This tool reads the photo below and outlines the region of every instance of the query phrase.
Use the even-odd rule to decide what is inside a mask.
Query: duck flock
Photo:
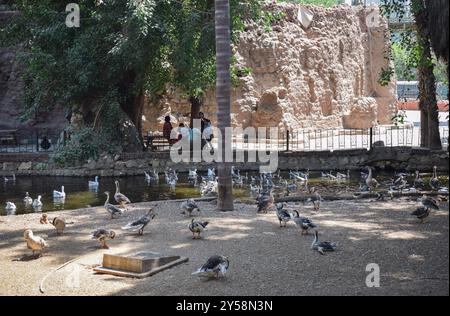
[[[290,221],[300,229],[301,235],[309,235],[310,230],[314,230],[311,249],[323,254],[337,250],[337,243],[329,241],[320,241],[318,227],[312,220],[300,214],[298,210],[286,210],[287,204],[283,203],[276,203],[275,191],[277,197],[287,196],[293,191],[304,191],[310,195],[306,201],[312,203],[315,212],[319,212],[321,203],[323,199],[317,189],[309,186],[309,170],[303,171],[289,171],[287,178],[283,178],[280,171],[273,173],[263,173],[258,176],[241,175],[240,171],[233,167],[232,172],[233,185],[237,187],[248,187],[256,200],[256,212],[265,214],[274,209],[280,228],[286,227]],[[384,200],[387,194],[393,200],[395,192],[402,193],[406,192],[419,193],[427,189],[448,196],[448,187],[444,187],[440,182],[437,175],[437,167],[434,167],[430,180],[426,184],[418,170],[413,174],[399,173],[389,180],[379,181],[374,177],[372,169],[367,166],[367,172],[361,172],[360,185],[360,193],[375,192],[378,200]],[[189,170],[188,179],[189,183],[197,187],[203,197],[217,197],[218,182],[214,169],[209,169],[205,175],[199,175],[196,170]],[[103,207],[112,220],[125,214],[127,204],[131,203],[130,199],[120,191],[119,181],[115,181],[116,193],[112,196],[116,204],[111,204],[109,191],[105,192],[105,202]],[[214,255],[207,260],[205,264],[192,274],[218,278],[225,274],[229,266],[229,260],[226,256]],[[439,210],[439,200],[424,194],[419,200],[420,205],[411,215],[416,217],[422,224],[427,219],[433,210]],[[150,208],[145,214],[120,228],[124,231],[133,232],[140,236],[144,236],[144,230],[157,215],[154,209]],[[25,228],[24,235],[27,248],[33,252],[33,256],[41,256],[44,249],[49,247],[47,243],[42,237],[34,235],[31,229]],[[59,215],[49,220],[48,215],[44,213],[39,220],[41,224],[54,226],[58,235],[63,234],[67,225],[74,224]],[[107,241],[116,238],[116,231],[106,228],[102,228],[92,232],[91,237],[99,242],[101,248],[108,249]],[[188,199],[180,203],[181,214],[191,217],[201,213],[200,208],[194,199]],[[210,222],[192,219],[188,226],[193,239],[199,239]],[[321,178],[330,181],[351,181],[350,172],[344,173],[334,172],[321,172]],[[175,188],[179,180],[177,172],[171,168],[167,168],[164,173],[165,182],[169,186]],[[22,202],[36,210],[42,210],[41,194],[35,200],[26,192]],[[160,182],[160,174],[155,170],[143,173],[148,184]],[[53,190],[53,200],[65,199],[66,195],[63,185],[60,191]],[[88,182],[88,188],[98,190],[100,178],[96,177],[93,181]],[[9,213],[14,211],[17,207],[11,202],[6,202],[6,209]],[[10,181],[15,181],[15,175],[11,178],[4,177],[5,182]]]

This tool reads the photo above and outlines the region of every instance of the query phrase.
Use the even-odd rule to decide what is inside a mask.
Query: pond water
[[[25,208],[23,200],[27,191],[34,200],[38,195],[42,196],[43,208],[38,211],[47,212],[99,206],[104,204],[106,197],[104,191],[111,192],[111,203],[116,204],[112,197],[115,191],[114,178],[110,177],[100,178],[98,191],[89,190],[88,181],[94,179],[78,177],[50,177],[34,176],[32,177],[17,177],[15,182],[11,181],[4,182],[1,178],[0,187],[0,216],[8,214],[5,207],[7,201],[14,202],[17,208],[15,214],[8,215],[16,215],[35,212],[32,207]],[[174,199],[195,198],[201,196],[198,188],[188,183],[187,174],[180,174],[178,183],[175,190],[166,184],[163,175],[158,183],[148,184],[143,176],[125,177],[119,179],[121,192],[128,196],[132,202],[143,202]],[[351,181],[331,181],[321,178],[321,173],[310,173],[309,185],[319,188],[322,195],[350,194],[359,190],[359,184],[362,180],[359,171],[351,174]],[[242,198],[251,196],[248,184],[241,188],[235,188],[235,197]],[[53,200],[53,190],[61,191],[61,186],[65,186],[66,197],[63,203]],[[383,174],[377,174],[377,180],[389,179],[392,175]],[[441,179],[441,183],[448,183],[448,175]],[[282,177],[288,180],[288,174],[283,172]],[[409,178],[411,184],[413,178]],[[301,184],[298,190],[302,190]],[[291,191],[292,195],[297,192]],[[424,178],[427,184],[428,179]]]

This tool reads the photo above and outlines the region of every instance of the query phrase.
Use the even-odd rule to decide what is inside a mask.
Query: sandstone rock
[[[312,6],[304,6],[313,13],[314,18],[308,28],[304,29],[298,19],[299,5],[284,3],[277,4],[271,3],[264,9],[273,12],[283,11],[284,17],[273,28],[271,32],[266,32],[262,27],[255,24],[248,25],[246,31],[241,34],[238,46],[234,48],[238,62],[238,67],[248,67],[252,69],[249,75],[240,79],[240,85],[232,90],[232,125],[245,127],[276,126],[283,128],[333,128],[338,127],[365,128],[381,123],[389,123],[396,110],[395,84],[391,83],[386,88],[377,83],[382,68],[386,68],[391,63],[384,58],[387,46],[388,30],[387,23],[383,18],[379,18],[379,23],[366,24],[366,19],[370,16],[379,16],[378,7],[359,7],[338,6],[327,8]],[[164,115],[171,114],[174,123],[189,121],[190,104],[175,87],[170,87],[168,93],[157,103],[146,106],[144,110],[145,121],[143,124],[144,130],[162,130]],[[204,96],[202,111],[216,124],[216,103],[214,91],[207,91]]]
[[[19,171],[31,170],[32,166],[32,162],[24,162],[20,164],[18,168]]]

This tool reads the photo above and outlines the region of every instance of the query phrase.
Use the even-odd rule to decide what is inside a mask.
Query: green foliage
[[[276,12],[264,11],[261,17],[263,27],[265,32],[269,32],[272,30],[272,26],[281,20],[285,15],[285,13],[280,11]]]
[[[380,79],[379,77],[378,82],[381,86],[387,86],[391,81],[392,77],[394,74],[394,70],[392,67],[388,66],[387,68],[382,68],[380,75]]]
[[[404,125],[406,121],[407,117],[406,111],[402,110],[401,110],[391,119],[394,125],[397,126]]]

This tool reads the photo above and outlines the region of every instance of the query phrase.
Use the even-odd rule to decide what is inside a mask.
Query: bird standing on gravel
[[[273,190],[271,189],[267,195],[267,193],[261,194],[256,198],[257,204],[258,210],[257,208],[257,213],[267,213],[269,209],[272,209],[274,205],[275,199],[273,194]]]
[[[38,253],[38,257],[42,256],[42,251],[46,248],[48,248],[48,245],[44,239],[38,236],[34,235],[31,229],[26,228],[24,231],[24,239],[26,240],[27,246],[28,249],[32,250],[34,257],[36,254],[37,251]]]
[[[119,181],[116,180],[115,183],[116,187],[116,191],[114,197],[116,201],[116,202],[120,204],[121,208],[125,208],[125,204],[131,203],[130,199],[123,194],[121,192],[120,194]]]
[[[57,234],[58,235],[64,234],[63,233],[66,226],[66,220],[62,217],[55,217],[51,222],[51,224],[55,227]],[[48,215],[44,213],[41,217],[40,219],[40,223],[43,224],[50,224],[49,220],[48,219]]]
[[[132,230],[130,231],[136,232],[137,231],[139,235],[143,235],[144,228],[149,224],[151,220],[155,218],[156,214],[154,212],[152,208],[150,208],[146,214],[139,219],[126,225],[122,227],[122,230]]]
[[[292,219],[297,226],[300,227],[302,231],[301,232],[302,235],[306,234],[307,236],[309,229],[313,229],[317,227],[311,220],[305,217],[302,217],[300,216],[298,211],[296,210],[294,210],[295,216],[292,216]]]
[[[412,211],[411,215],[417,217],[421,222],[423,224],[425,220],[429,216],[431,211],[430,210],[429,208],[423,206],[418,208],[413,212]]]
[[[277,203],[276,206],[276,214],[280,224],[280,227],[286,227],[288,222],[292,219],[292,217],[290,213],[283,209],[284,207],[285,206],[281,203]],[[284,223],[284,225],[281,224]]]
[[[192,216],[192,212],[195,211],[200,212],[200,209],[194,200],[195,199],[190,199],[186,201],[184,201],[181,205],[181,209],[183,210],[181,214],[186,214],[190,216]]]
[[[439,210],[439,203],[435,200],[433,198],[426,196],[428,195],[423,195],[421,199],[421,202],[424,207],[427,208],[435,210]]]
[[[200,234],[204,231],[209,222],[205,221],[206,222],[199,221],[195,221],[195,219],[192,219],[192,220],[188,227],[190,228],[188,229],[192,232],[193,236],[193,240],[194,239],[200,238]],[[197,233],[197,237],[196,235]]]
[[[115,215],[121,215],[123,214],[123,210],[116,206],[109,203],[109,199],[110,199],[108,190],[107,192],[106,190],[105,195],[107,196],[106,199],[104,206],[104,207],[109,214],[110,212],[111,218],[112,219],[113,219]]]
[[[438,178],[437,173],[437,166],[434,166],[433,169],[433,173],[431,178],[430,179],[429,184],[432,190],[438,191],[440,189],[441,185],[441,184]]]
[[[92,239],[95,239],[100,242],[101,246],[101,248],[105,249],[109,249],[109,248],[106,243],[107,240],[111,240],[115,238],[115,234],[116,235],[114,231],[108,231],[104,229],[99,229],[92,233]]]
[[[316,250],[323,255],[324,255],[325,252],[330,252],[335,251],[337,247],[337,243],[328,241],[319,241],[318,234],[319,234],[317,230],[316,229],[314,239],[311,245],[311,249]]]
[[[201,266],[198,270],[192,273],[192,275],[196,275],[209,277],[213,277],[217,279],[219,279],[219,277],[220,273],[223,277],[227,271],[229,267],[229,260],[227,257],[219,255],[215,255],[215,256],[210,257],[205,264]]]

